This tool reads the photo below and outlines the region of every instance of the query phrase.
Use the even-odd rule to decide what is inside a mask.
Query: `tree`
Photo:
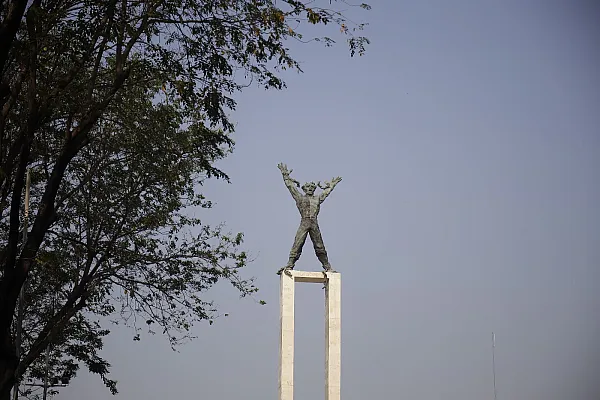
[[[279,74],[284,69],[301,70],[284,45],[288,39],[305,41],[300,31],[311,24],[335,24],[348,39],[351,55],[363,53],[367,38],[354,35],[364,25],[351,23],[339,10],[317,6],[315,1],[271,0],[10,0],[0,2],[0,108],[0,400],[7,398],[16,377],[40,377],[40,357],[51,343],[54,373],[68,381],[82,362],[114,391],[114,382],[107,377],[109,364],[96,353],[108,331],[98,323],[96,316],[118,315],[126,322],[138,321],[169,336],[173,346],[186,336],[193,322],[212,319],[217,311],[201,294],[220,280],[229,281],[243,297],[257,291],[251,280],[243,279],[238,272],[248,260],[240,247],[243,237],[204,225],[196,215],[211,205],[198,190],[205,178],[229,179],[213,163],[231,152],[233,126],[226,113],[235,108],[234,94],[251,84],[280,89],[286,87]],[[27,278],[22,357],[17,357],[14,334],[14,318],[18,296]],[[27,235],[20,235],[23,219],[23,193],[27,169],[32,170],[32,219]],[[312,38],[331,46],[332,38]]]

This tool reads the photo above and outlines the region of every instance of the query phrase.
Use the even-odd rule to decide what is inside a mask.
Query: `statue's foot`
[[[291,265],[289,264],[285,266],[278,270],[277,275],[281,275],[284,272],[286,272],[293,269],[294,267],[294,265]]]
[[[334,273],[338,271],[333,270],[330,264],[326,264],[324,265],[323,266],[324,272],[332,272]]]

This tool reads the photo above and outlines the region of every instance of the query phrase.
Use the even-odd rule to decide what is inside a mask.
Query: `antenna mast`
[[[492,332],[492,362],[493,382],[493,388],[494,400],[497,400],[496,381],[495,360],[495,334],[496,333]]]
[[[16,331],[15,350],[16,356],[19,362],[21,361],[22,327],[23,322],[24,306],[25,299],[24,299],[27,281],[27,276],[22,285],[19,295],[18,302],[16,326]],[[27,240],[29,213],[30,183],[30,169],[27,169],[26,175],[25,196],[24,221],[23,222],[23,239],[21,252],[25,247]],[[19,396],[19,385],[21,376],[15,376],[15,382],[13,388],[13,400],[17,400]]]

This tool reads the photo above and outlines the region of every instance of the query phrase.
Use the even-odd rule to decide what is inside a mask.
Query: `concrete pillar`
[[[280,346],[279,350],[280,354],[279,373],[279,400],[293,400],[294,388],[293,390],[294,374],[294,277],[282,272],[280,282]]]
[[[325,341],[325,381],[325,400],[340,400],[341,396],[341,275],[337,273],[328,272],[325,288]]]

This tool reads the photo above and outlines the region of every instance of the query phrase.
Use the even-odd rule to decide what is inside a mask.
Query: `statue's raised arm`
[[[290,177],[291,172],[293,171],[292,169],[288,170],[287,165],[279,162],[278,167],[282,174],[284,182],[286,186],[290,192],[293,198],[297,201],[301,196],[300,192],[296,188],[301,185],[298,181]]]
[[[329,195],[333,190],[338,183],[341,182],[342,178],[341,177],[337,177],[330,180],[332,181],[326,182],[323,186],[319,181],[319,186],[323,191],[320,195],[320,201],[323,202]]]

